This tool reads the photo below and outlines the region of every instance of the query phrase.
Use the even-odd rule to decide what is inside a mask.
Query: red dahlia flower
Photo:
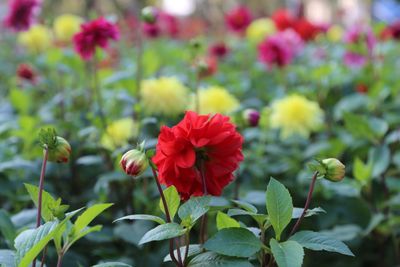
[[[26,81],[28,81],[34,84],[36,81],[36,74],[32,67],[28,64],[21,63],[18,67],[16,72],[19,79]]]
[[[238,168],[239,164],[243,159],[242,150],[243,137],[237,132],[234,125],[229,121],[229,117],[220,114],[210,115],[199,115],[194,112],[188,111],[182,121],[172,128],[162,126],[156,149],[156,153],[153,159],[159,171],[159,181],[167,186],[174,185],[177,189],[183,199],[187,199],[191,196],[199,196],[207,194],[219,196],[222,192],[222,189],[234,179],[233,172]],[[205,189],[203,186],[203,179],[204,177]]]
[[[304,41],[308,41],[313,40],[320,31],[320,29],[315,25],[311,23],[311,22],[304,18],[298,19],[295,23],[293,27],[295,31],[299,34]]]
[[[4,21],[5,26],[12,29],[16,31],[21,31],[29,29],[30,25],[31,25],[38,10],[40,5],[40,0],[9,0],[9,11]]]
[[[85,23],[81,25],[81,31],[74,35],[73,39],[76,52],[85,60],[89,60],[93,55],[97,46],[103,48],[107,48],[109,39],[115,40],[119,40],[119,32],[118,28],[116,24],[111,23],[102,17],[98,18],[98,19]]]
[[[242,33],[247,27],[251,22],[252,17],[249,9],[244,6],[240,6],[236,8],[235,8],[225,15],[225,22],[229,29],[235,32]]]
[[[209,54],[214,57],[221,58],[223,58],[228,54],[229,50],[229,49],[224,42],[217,42],[219,43],[215,43],[209,47]]]
[[[295,22],[295,18],[292,13],[288,10],[284,9],[279,9],[271,17],[275,24],[278,30],[282,31],[287,29],[292,28]]]

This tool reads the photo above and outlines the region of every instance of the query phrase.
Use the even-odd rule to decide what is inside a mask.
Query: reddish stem
[[[294,234],[297,230],[301,223],[307,211],[312,198],[312,194],[314,190],[315,184],[319,173],[317,172],[315,172],[312,178],[311,184],[310,185],[308,194],[307,198],[303,211],[301,215],[298,219],[296,223],[292,229],[289,235],[290,236]]]

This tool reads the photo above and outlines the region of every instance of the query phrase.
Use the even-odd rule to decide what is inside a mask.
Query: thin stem
[[[64,257],[63,252],[62,252],[59,254],[58,255],[57,267],[61,267],[62,265],[63,255]]]
[[[308,194],[307,198],[303,211],[301,215],[298,219],[296,223],[292,229],[289,235],[290,236],[294,234],[297,230],[301,223],[307,211],[312,198],[312,192],[313,194],[315,184],[319,173],[317,172],[315,172],[312,178],[311,184],[310,185]]]
[[[45,259],[47,252],[47,244],[44,249],[41,261],[41,263],[40,267],[43,267],[44,265]]]
[[[152,169],[153,177],[155,181],[161,198],[165,213],[167,222],[170,223],[172,222],[171,219],[167,203],[163,192],[160,184],[158,180],[156,171],[154,167],[150,163]],[[169,253],[172,260],[177,266],[182,266],[182,265],[181,261],[178,261],[175,256],[173,251],[174,249],[173,239],[170,239],[169,242]],[[178,259],[180,255],[180,249],[178,245],[177,247]]]
[[[201,223],[200,234],[200,244],[204,244],[206,240],[206,231],[208,218],[206,213],[202,217]],[[200,172],[203,188],[203,194],[204,196],[208,195],[206,180],[205,174],[204,171],[204,160],[200,160],[199,165],[198,167]]]
[[[36,223],[36,228],[37,228],[41,225],[41,221],[42,201],[42,195],[43,191],[45,174],[48,157],[48,149],[47,145],[45,145],[44,150],[43,160],[41,170],[39,184],[38,201],[38,205]],[[33,260],[32,267],[36,267],[36,258]]]
[[[103,104],[103,100],[100,85],[97,66],[98,62],[97,54],[95,51],[95,55],[93,57],[92,67],[93,75],[93,87],[99,111],[99,113],[103,130],[106,132],[107,125],[107,121],[105,116],[104,113]]]
[[[262,224],[260,224],[259,227],[261,231],[261,235],[260,240],[261,238],[261,242],[264,246],[265,242],[265,230]],[[260,266],[263,267],[265,266],[266,258],[265,252],[263,248],[261,251],[261,259]]]
[[[185,265],[186,263],[186,261],[188,257],[189,248],[190,240],[190,233],[188,230],[185,235],[185,239],[186,245],[184,256],[184,260],[183,261]]]

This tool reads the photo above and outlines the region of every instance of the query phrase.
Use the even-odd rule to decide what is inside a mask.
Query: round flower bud
[[[120,163],[121,168],[125,171],[125,173],[131,176],[135,177],[141,174],[145,171],[148,166],[148,160],[145,153],[142,149],[132,149],[125,153],[122,157]]]
[[[56,137],[56,145],[53,147],[49,147],[48,150],[48,161],[52,162],[63,163],[64,163],[68,162],[70,154],[71,154],[71,147],[67,140],[61,137],[57,136]]]
[[[247,109],[242,112],[243,118],[246,124],[247,125],[251,127],[257,127],[259,123],[260,118],[260,114],[257,110],[253,109]]]
[[[329,180],[333,182],[338,182],[340,181],[344,178],[345,174],[345,165],[335,158],[330,158],[322,160],[322,163],[325,168],[326,173],[325,173],[324,177]]]
[[[141,17],[143,21],[150,24],[154,24],[157,20],[158,14],[158,12],[156,8],[152,6],[148,6],[144,8],[143,8],[141,12]]]

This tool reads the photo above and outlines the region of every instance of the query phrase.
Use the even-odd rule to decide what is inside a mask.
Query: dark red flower
[[[295,22],[295,18],[292,13],[288,10],[284,9],[280,9],[273,13],[272,17],[271,17],[275,24],[278,30],[282,31],[288,29],[288,28],[292,28]]]
[[[306,19],[305,18],[301,18],[301,19],[295,21],[293,28],[301,37],[304,41],[309,41],[314,39],[319,32],[320,31],[318,27],[310,22]]]
[[[9,11],[7,15],[4,20],[5,26],[10,28],[16,31],[21,31],[29,29],[30,25],[31,25],[35,18],[36,12],[39,8],[41,2],[38,0],[9,0]]]
[[[400,20],[397,21],[390,25],[385,28],[386,34],[387,35],[391,38],[398,40],[400,40]]]
[[[144,22],[142,25],[142,30],[146,37],[151,38],[156,38],[161,34],[161,30],[158,24],[156,23],[150,23]]]
[[[357,83],[356,90],[356,91],[362,94],[364,94],[368,92],[368,86],[363,83],[359,83],[358,85]]]
[[[110,39],[115,40],[119,40],[119,32],[118,28],[116,24],[111,23],[102,17],[98,18],[98,19],[85,23],[81,25],[81,31],[74,35],[73,39],[76,52],[85,60],[89,60],[95,52],[96,47],[107,48]]]
[[[225,15],[225,20],[226,24],[230,30],[231,30],[238,33],[242,33],[248,26],[251,22],[252,18],[250,11],[247,7],[243,6],[240,6],[232,10]]]
[[[19,79],[31,82],[31,83],[35,83],[36,81],[36,74],[32,67],[28,64],[25,64],[23,63],[19,65],[16,72]]]
[[[214,44],[209,47],[209,53],[210,55],[218,58],[222,58],[226,56],[228,54],[229,50],[229,49],[224,42],[219,42]]]
[[[242,150],[243,138],[235,129],[235,125],[231,123],[229,117],[220,114],[210,115],[199,115],[194,112],[188,111],[185,115],[184,119],[175,126],[171,128],[164,126],[161,128],[161,132],[158,138],[158,142],[153,160],[158,168],[159,174],[158,180],[167,186],[174,185],[177,189],[183,199],[187,199],[191,196],[199,196],[207,194],[218,196],[221,195],[223,188],[231,182],[234,178],[233,172],[239,167],[239,163],[243,160]],[[204,177],[205,189],[203,186],[203,179]]]

